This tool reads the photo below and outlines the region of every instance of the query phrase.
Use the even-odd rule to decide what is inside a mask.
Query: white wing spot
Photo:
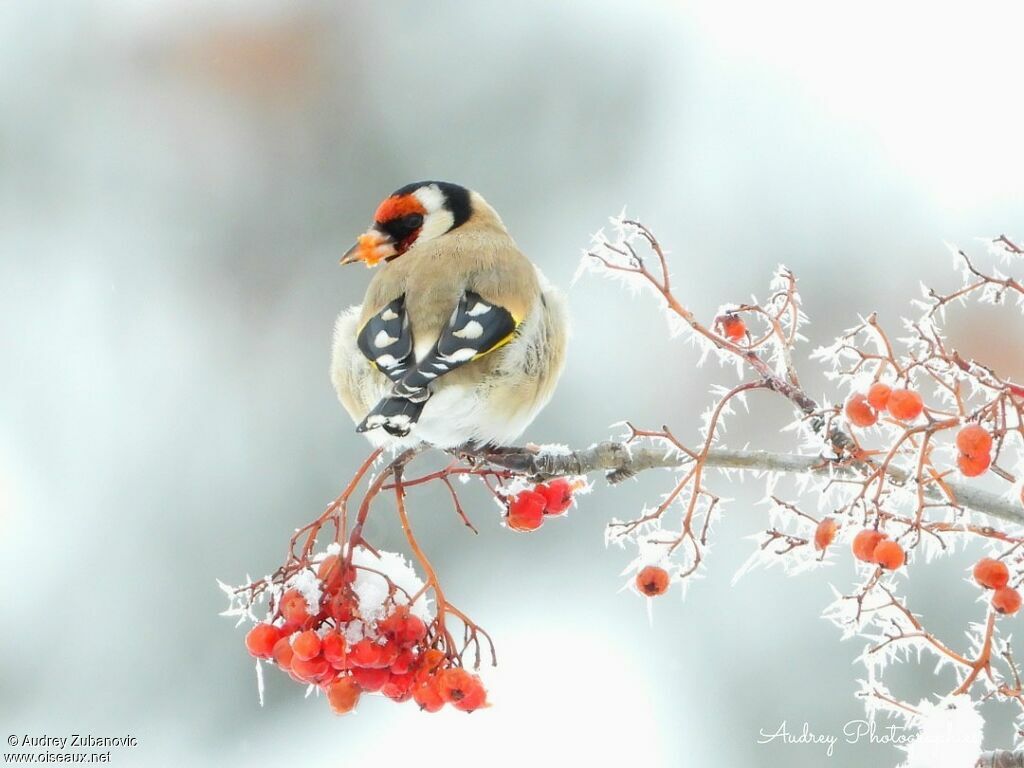
[[[470,348],[461,348],[444,357],[445,359],[452,362],[462,362],[470,360],[477,354],[477,350]]]
[[[491,310],[491,306],[478,301],[467,313],[468,316],[473,317],[483,315]]]
[[[399,338],[390,336],[385,330],[381,330],[374,338],[374,345],[378,348],[383,348],[389,346],[397,341]]]
[[[453,332],[452,336],[465,339],[476,339],[481,337],[483,333],[483,327],[478,321],[469,321],[463,329]]]
[[[398,315],[394,311],[388,307],[381,313],[380,318],[385,321],[391,321],[397,319]]]
[[[392,355],[385,354],[380,356],[375,359],[377,365],[384,368],[391,368],[398,364],[398,360]]]

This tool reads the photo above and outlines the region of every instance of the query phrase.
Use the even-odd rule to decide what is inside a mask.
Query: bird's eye
[[[397,245],[401,248],[409,247],[414,237],[423,224],[424,216],[418,213],[411,213],[377,224],[378,228],[386,232]]]

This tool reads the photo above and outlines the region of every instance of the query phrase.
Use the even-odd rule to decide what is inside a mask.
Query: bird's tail
[[[382,428],[391,435],[398,437],[406,437],[418,420],[425,404],[427,399],[417,402],[402,397],[390,396],[382,399],[377,404],[358,426],[356,431],[361,433],[375,429]]]

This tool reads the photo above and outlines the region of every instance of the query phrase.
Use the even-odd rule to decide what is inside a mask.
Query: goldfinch
[[[339,399],[358,427],[375,446],[398,447],[426,443],[445,449],[466,445],[508,445],[519,436],[550,398],[563,368],[568,332],[566,301],[518,249],[495,210],[477,193],[452,183],[425,180],[402,187],[384,200],[376,210],[373,225],[342,258],[341,264],[362,263],[377,268],[362,303],[342,312],[335,323],[331,375]]]

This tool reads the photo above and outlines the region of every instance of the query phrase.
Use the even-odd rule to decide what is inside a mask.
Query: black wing
[[[468,290],[461,298],[448,323],[431,351],[420,361],[411,367],[395,384],[393,395],[414,401],[423,401],[429,397],[429,386],[431,382],[448,372],[497,349],[512,340],[520,322],[506,309],[483,299],[479,294]]]
[[[360,350],[377,368],[394,382],[398,382],[407,372],[412,361],[413,340],[405,307],[405,297],[402,295],[387,305],[379,312],[368,320],[358,334],[357,343]]]
[[[418,419],[425,403],[431,394],[429,387],[432,382],[446,373],[499,348],[513,339],[520,321],[504,308],[485,300],[475,292],[467,291],[460,300],[446,327],[429,353],[402,375],[394,376],[395,367],[385,370],[395,383],[390,395],[380,401],[356,429],[360,432],[381,428],[393,435],[407,436]]]

